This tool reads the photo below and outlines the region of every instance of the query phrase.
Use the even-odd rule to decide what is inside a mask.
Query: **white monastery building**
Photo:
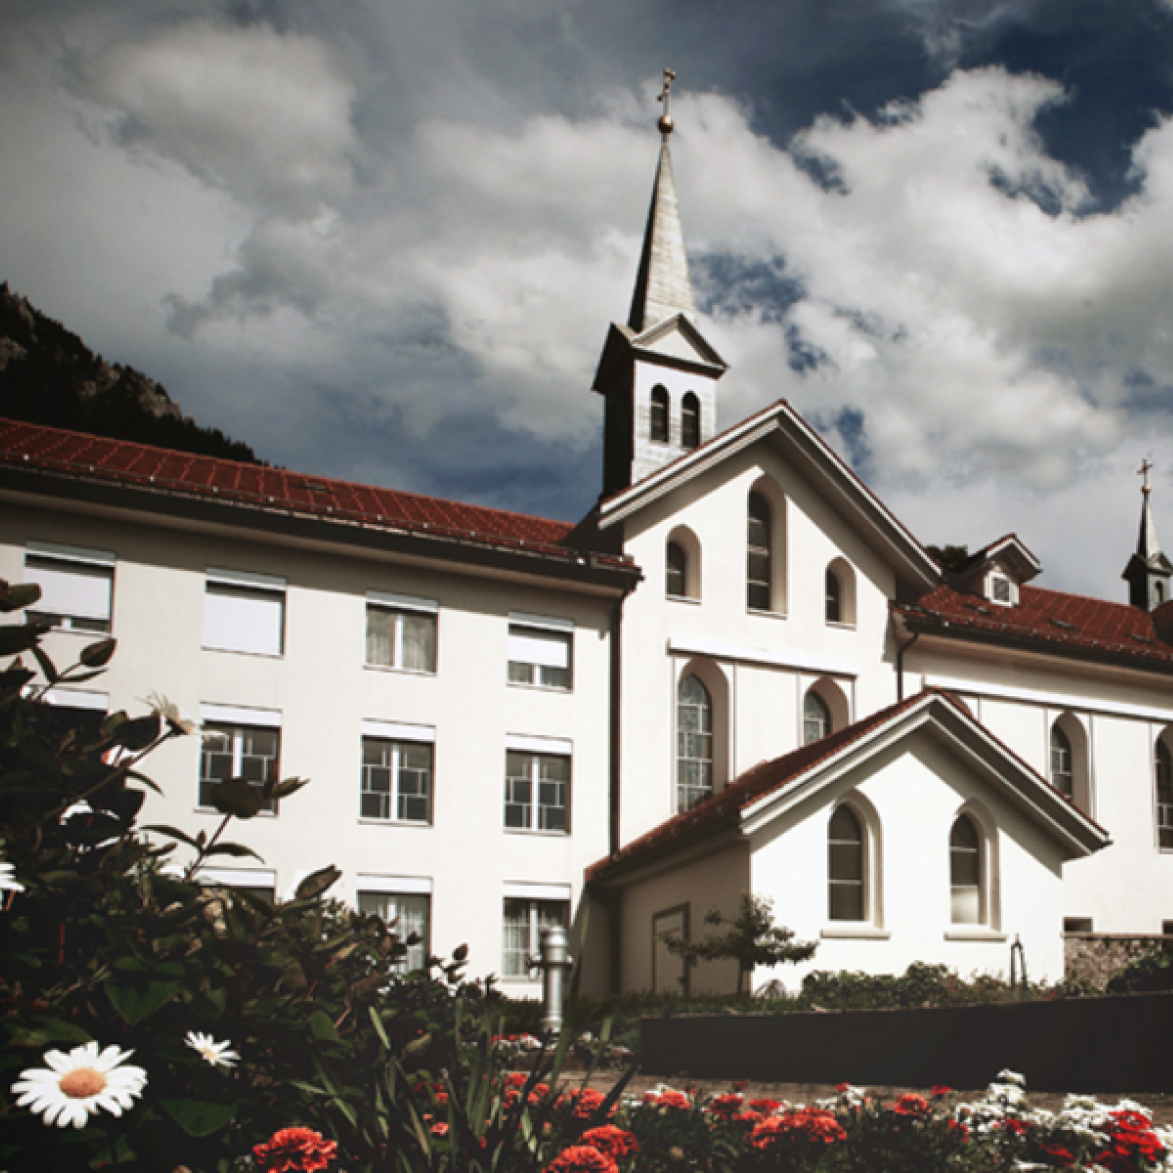
[[[678,988],[685,974],[660,941],[666,932],[699,938],[709,908],[731,913],[745,890],[773,899],[776,919],[820,946],[812,963],[778,974],[791,984],[811,967],[900,973],[913,960],[1005,974],[1015,940],[1023,945],[1032,978],[1060,978],[1072,934],[1158,935],[1173,930],[1173,572],[1157,543],[1145,481],[1138,549],[1127,564],[1128,601],[1106,602],[1033,587],[1039,561],[1011,534],[946,572],[786,401],[718,433],[718,384],[728,368],[698,328],[674,186],[667,120],[630,315],[607,334],[594,386],[606,404],[603,495],[579,525],[0,420],[0,578],[40,583],[50,654],[63,665],[100,631],[119,640],[108,674],[50,696],[71,709],[141,711],[144,698],[161,693],[203,727],[155,755],[144,820],[211,832],[220,820],[210,801],[223,780],[307,776],[312,785],[236,830],[264,859],[207,869],[206,880],[283,895],[305,874],[333,862],[344,872],[335,894],[421,935],[409,964],[468,943],[475,972],[495,972],[509,993],[535,992],[527,967],[543,922],[573,925],[584,990]],[[702,965],[689,975],[694,988],[734,989],[734,964]]]

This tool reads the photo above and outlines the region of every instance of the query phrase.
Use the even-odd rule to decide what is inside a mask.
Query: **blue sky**
[[[0,276],[103,353],[160,379],[189,412],[289,467],[571,519],[588,510],[600,487],[601,402],[588,391],[608,322],[626,314],[656,158],[660,69],[676,69],[674,165],[704,330],[733,368],[722,382],[722,426],[783,395],[805,412],[923,541],[982,544],[1012,529],[1042,558],[1047,585],[1124,599],[1120,574],[1136,538],[1140,458],[1155,462],[1157,525],[1173,547],[1173,11],[1170,0],[789,0],[591,0],[203,1],[41,0],[0,9]]]

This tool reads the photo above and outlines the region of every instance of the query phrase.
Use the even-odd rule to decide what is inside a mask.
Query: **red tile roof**
[[[344,481],[222,459],[171,451],[128,441],[110,439],[21,422],[0,420],[0,468],[14,467],[236,505],[270,513],[276,512],[450,538],[493,547],[524,550],[565,559],[578,558],[582,552],[561,544],[574,527],[569,523]],[[612,555],[602,555],[602,561],[616,566],[632,564]]]
[[[670,845],[674,848],[705,838],[719,830],[738,824],[740,812],[762,797],[780,789],[898,714],[922,701],[927,693],[923,692],[882,709],[851,725],[778,758],[762,762],[751,768],[723,790],[705,800],[690,811],[676,815],[624,846],[617,854],[598,861],[586,870],[587,881],[602,879],[612,869],[646,856],[658,854]]]
[[[1012,606],[998,605],[978,596],[961,593],[944,584],[912,604],[893,604],[893,610],[914,630],[1034,648],[1041,651],[1113,659],[1123,657],[1149,668],[1173,666],[1173,647],[1162,640],[1157,629],[1168,630],[1161,621],[1165,608],[1151,614],[1127,604],[1110,602],[1024,585],[1019,590],[1019,604]]]

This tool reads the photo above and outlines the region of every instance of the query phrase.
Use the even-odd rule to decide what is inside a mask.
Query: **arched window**
[[[1155,748],[1156,811],[1159,847],[1163,849],[1173,849],[1173,756],[1165,742],[1158,738]]]
[[[805,695],[803,706],[803,744],[807,745],[819,740],[832,731],[832,717],[830,709],[825,700],[812,688]]]
[[[650,428],[649,435],[652,442],[667,443],[669,438],[669,395],[667,390],[663,385],[657,384],[652,388],[651,397]]]
[[[1051,771],[1051,781],[1053,786],[1067,798],[1074,799],[1073,757],[1071,741],[1057,721],[1052,727],[1050,739]]]
[[[769,504],[761,493],[751,492],[748,499],[747,524],[747,604],[750,609],[766,611],[771,610],[771,512]]]
[[[713,706],[709,691],[695,675],[682,678],[678,692],[677,720],[678,732],[677,775],[677,808],[680,813],[690,810],[713,793]]]
[[[687,578],[688,562],[687,555],[684,549],[678,542],[668,541],[666,549],[666,591],[668,595],[682,598],[687,596]]]
[[[682,403],[682,424],[681,443],[684,448],[691,449],[699,446],[701,433],[700,420],[700,404],[697,395],[689,391],[684,397]]]
[[[951,922],[955,924],[984,924],[983,893],[982,842],[979,831],[970,817],[962,813],[954,822],[950,835]]]
[[[834,570],[828,569],[825,575],[825,617],[827,622],[836,623],[841,622],[842,610],[841,584]]]
[[[830,821],[828,832],[829,919],[835,921],[862,921],[866,919],[865,844],[862,823],[849,806],[841,805],[835,811]]]

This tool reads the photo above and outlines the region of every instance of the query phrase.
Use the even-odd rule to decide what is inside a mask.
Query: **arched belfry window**
[[[865,878],[865,843],[863,826],[858,816],[845,804],[836,809],[829,822],[828,837],[829,919],[833,921],[862,921],[866,919],[867,897]]]
[[[677,808],[680,813],[690,810],[713,793],[713,705],[709,691],[695,675],[687,675],[681,681],[678,691],[677,719],[678,739],[677,764]]]
[[[1052,785],[1070,800],[1074,798],[1074,761],[1071,740],[1057,722],[1052,726],[1050,738],[1051,776]]]
[[[663,385],[658,384],[652,388],[650,404],[650,418],[649,439],[654,442],[667,443],[669,438],[669,393]]]
[[[1155,748],[1156,817],[1158,833],[1158,844],[1161,849],[1173,849],[1173,756],[1164,740],[1158,738]]]
[[[825,617],[827,622],[838,623],[842,621],[842,591],[839,578],[833,570],[828,569],[825,574]]]
[[[684,397],[682,403],[682,424],[681,443],[684,448],[691,449],[699,446],[701,433],[700,418],[700,404],[696,393],[688,392]]]
[[[955,924],[980,924],[985,923],[982,854],[982,838],[972,818],[962,813],[954,822],[949,838],[951,899],[951,922]]]
[[[833,723],[830,709],[825,700],[812,688],[805,695],[803,706],[803,744],[807,745],[819,740],[831,732]]]
[[[771,568],[771,511],[769,503],[763,495],[757,492],[751,492],[748,497],[747,518],[747,605],[750,609],[766,611],[771,610],[772,583]]]
[[[688,593],[688,558],[685,550],[679,542],[669,541],[666,548],[666,591],[667,595],[680,598],[686,597]]]

